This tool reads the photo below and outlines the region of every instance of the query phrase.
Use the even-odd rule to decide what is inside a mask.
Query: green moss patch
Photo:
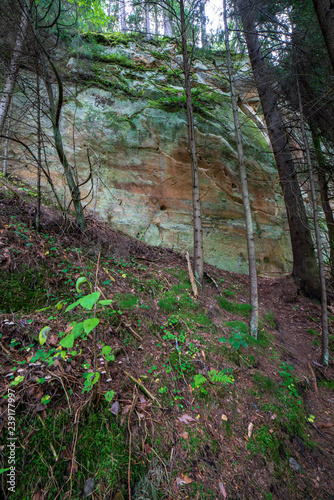
[[[246,317],[250,315],[250,310],[251,312],[252,306],[249,304],[240,304],[233,302],[228,301],[225,297],[220,297],[216,300],[221,308],[229,312],[238,314],[246,316]]]

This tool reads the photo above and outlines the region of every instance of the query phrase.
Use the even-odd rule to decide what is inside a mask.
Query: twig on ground
[[[136,379],[130,374],[126,371],[124,369],[124,374],[128,376],[132,382],[136,384],[145,394],[157,404],[157,406],[161,407],[160,403],[159,402],[156,398],[140,381]]]

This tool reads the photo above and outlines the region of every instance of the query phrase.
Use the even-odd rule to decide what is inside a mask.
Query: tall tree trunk
[[[151,35],[150,34],[150,5],[148,1],[146,1],[145,4],[145,19],[146,37],[148,39],[150,39]]]
[[[205,10],[205,1],[207,0],[200,0],[200,13],[201,33],[201,41],[202,47],[205,47],[207,44],[207,26]]]
[[[334,222],[333,211],[330,203],[330,199],[328,185],[325,170],[325,161],[324,156],[321,150],[321,145],[319,136],[316,130],[311,126],[312,137],[316,155],[318,163],[318,180],[320,188],[322,205],[326,221],[327,226],[329,243],[332,280],[334,280]]]
[[[317,15],[320,27],[324,37],[327,49],[333,68],[334,70],[334,4],[333,0],[313,0],[314,7]]]
[[[277,101],[272,85],[271,74],[263,58],[259,38],[256,31],[253,8],[253,3],[249,0],[237,0],[241,15],[246,42],[254,76],[267,126],[270,139],[279,175],[288,217],[293,256],[293,268],[292,275],[304,293],[311,297],[320,298],[320,287],[317,264],[312,239],[295,167],[289,147],[289,140],[284,128],[281,116],[278,108]]]
[[[298,78],[297,79],[298,98],[299,102],[300,120],[301,128],[305,150],[308,170],[313,212],[313,216],[316,239],[319,273],[321,288],[321,314],[322,336],[322,353],[321,360],[324,366],[328,366],[329,361],[328,340],[328,327],[327,304],[327,297],[325,277],[324,266],[322,251],[321,238],[318,215],[318,208],[314,180],[311,158],[309,145],[304,124],[303,109],[300,94]]]
[[[36,64],[37,82],[36,81],[37,104],[37,157],[38,161],[37,168],[37,206],[35,223],[37,232],[41,231],[40,230],[40,223],[41,201],[41,179],[42,157],[42,152],[41,129],[41,113],[40,90],[40,77],[39,73],[38,64]]]
[[[183,67],[185,83],[186,102],[187,114],[188,136],[192,177],[192,189],[193,211],[194,245],[194,274],[200,286],[202,285],[203,277],[203,237],[201,216],[200,193],[197,152],[196,146],[194,121],[192,100],[191,91],[190,70],[188,58],[186,31],[186,26],[183,0],[180,0],[181,37],[182,41]]]
[[[155,35],[158,35],[159,33],[159,23],[158,10],[158,6],[156,5],[154,5],[154,21],[155,31]]]
[[[127,31],[126,16],[125,4],[125,0],[119,0],[118,4],[119,6],[119,28],[122,33],[124,33]]]
[[[86,231],[86,224],[81,201],[81,196],[79,187],[73,175],[70,164],[68,162],[63,146],[62,137],[60,131],[60,117],[63,99],[63,88],[61,79],[57,69],[51,60],[49,60],[56,78],[58,86],[58,102],[56,106],[51,83],[50,76],[45,58],[41,57],[43,68],[45,85],[48,93],[50,108],[50,115],[53,130],[55,145],[59,159],[63,167],[67,182],[71,195],[71,199],[75,208],[77,222],[79,227],[82,231]]]
[[[26,11],[24,8],[22,15],[13,53],[9,69],[8,74],[4,87],[0,102],[0,135],[2,134],[6,118],[13,93],[19,68],[20,58],[22,53],[27,32],[28,28],[28,16]]]
[[[249,197],[248,186],[242,139],[238,111],[237,99],[236,95],[234,77],[232,67],[227,20],[226,5],[226,0],[223,0],[223,5],[225,32],[225,42],[227,65],[230,84],[232,105],[238,154],[242,193],[245,214],[246,232],[249,266],[250,288],[250,297],[252,309],[250,319],[250,332],[253,337],[257,338],[258,330],[258,291],[254,237],[251,210]]]
[[[163,15],[164,31],[164,35],[170,37],[174,36],[173,35],[173,33],[171,23],[169,18],[168,11],[166,8],[166,3],[164,2],[162,3],[163,11]]]
[[[7,124],[6,133],[5,146],[4,155],[3,166],[3,170],[2,172],[5,177],[7,174],[7,168],[8,156],[9,138],[10,126],[11,120],[10,111],[9,114],[7,118]]]

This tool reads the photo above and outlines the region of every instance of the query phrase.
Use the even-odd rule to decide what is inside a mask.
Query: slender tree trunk
[[[159,33],[159,24],[158,9],[157,5],[154,5],[154,21],[155,31],[155,35],[158,35]]]
[[[4,156],[3,165],[3,175],[6,176],[7,174],[7,168],[8,156],[9,138],[10,124],[11,120],[10,113],[7,117],[6,140],[5,138],[5,142]]]
[[[25,38],[27,33],[28,27],[28,17],[26,12],[24,8],[22,15],[14,49],[7,77],[1,98],[0,103],[0,135],[2,134],[6,118],[13,93],[19,68],[20,58],[23,50]]]
[[[305,128],[303,114],[303,109],[300,94],[298,77],[297,82],[301,128],[305,150],[308,169],[312,203],[313,209],[313,216],[316,240],[318,261],[320,283],[321,285],[321,314],[322,336],[322,352],[321,361],[324,366],[328,366],[329,361],[328,340],[328,327],[327,304],[327,297],[324,266],[322,251],[321,238],[318,215],[318,210],[314,179],[311,159],[310,150]]]
[[[44,79],[49,99],[51,119],[56,149],[59,159],[63,166],[68,186],[70,190],[72,200],[76,214],[76,217],[79,228],[84,232],[86,228],[86,224],[81,201],[81,196],[79,187],[73,175],[70,164],[68,162],[63,146],[62,137],[60,132],[59,123],[63,99],[63,88],[60,76],[54,64],[49,60],[56,77],[58,86],[58,103],[56,107],[52,87],[50,80],[50,76],[44,56],[41,57],[44,74]]]
[[[150,6],[149,2],[146,1],[145,4],[145,19],[146,37],[148,39],[150,39],[151,35],[150,34]]]
[[[164,35],[170,37],[174,36],[173,35],[172,27],[170,21],[168,13],[168,12],[165,7],[164,9],[165,2],[162,3],[163,10],[163,14],[164,30]]]
[[[119,0],[119,28],[122,33],[124,33],[127,31],[126,16],[125,4],[125,0]]]
[[[203,237],[201,216],[200,193],[197,152],[196,148],[195,133],[193,110],[191,91],[190,70],[188,59],[185,16],[183,0],[180,1],[181,35],[182,42],[183,64],[183,68],[185,81],[186,103],[187,113],[188,135],[192,176],[192,188],[193,210],[194,244],[194,274],[200,286],[202,285],[203,277]]]
[[[334,4],[333,0],[313,0],[314,7],[318,18],[319,24],[326,44],[327,50],[334,70]]]
[[[320,188],[321,195],[322,207],[324,212],[328,233],[329,244],[330,250],[330,257],[332,280],[334,280],[334,222],[333,211],[330,203],[330,199],[328,185],[325,170],[325,161],[324,156],[321,150],[321,145],[318,133],[313,127],[311,127],[312,137],[316,155],[318,163],[318,180]]]
[[[230,84],[232,105],[238,154],[240,175],[241,181],[243,201],[245,214],[246,232],[249,266],[250,288],[250,296],[252,309],[250,319],[250,332],[253,337],[257,338],[258,330],[258,292],[255,249],[253,227],[250,203],[246,170],[241,132],[238,111],[237,99],[236,95],[234,77],[232,67],[227,20],[226,5],[226,0],[223,0],[224,21],[225,29],[225,42],[227,65]]]
[[[265,118],[272,147],[275,158],[287,212],[293,255],[293,269],[292,274],[303,292],[308,296],[320,298],[320,286],[318,274],[318,268],[305,209],[297,176],[289,146],[288,136],[285,132],[271,80],[271,74],[262,56],[260,42],[255,26],[253,4],[250,0],[238,0],[246,42],[255,80]]]
[[[200,13],[201,33],[201,41],[202,47],[205,47],[207,44],[207,26],[205,10],[205,1],[207,0],[201,0],[200,3]]]
[[[36,222],[36,229],[38,233],[40,230],[41,192],[41,174],[42,156],[42,152],[41,147],[42,149],[41,138],[41,114],[40,91],[40,78],[38,68],[36,68],[37,74],[37,83],[36,87],[37,97],[37,135],[38,133],[37,140],[37,156],[38,160],[37,169],[37,199]]]

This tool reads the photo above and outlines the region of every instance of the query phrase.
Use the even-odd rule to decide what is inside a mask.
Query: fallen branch
[[[188,271],[191,284],[193,293],[195,298],[198,298],[198,289],[196,283],[195,276],[194,276],[190,261],[190,259],[188,251],[185,254],[188,266]]]
[[[125,327],[137,340],[141,341],[144,339],[132,329],[131,325],[128,324],[123,321],[120,322],[125,326]]]
[[[124,374],[129,377],[131,381],[137,385],[142,391],[144,393],[157,404],[157,406],[161,407],[160,403],[159,402],[156,398],[140,381],[136,379],[130,374],[128,372],[124,370]]]

